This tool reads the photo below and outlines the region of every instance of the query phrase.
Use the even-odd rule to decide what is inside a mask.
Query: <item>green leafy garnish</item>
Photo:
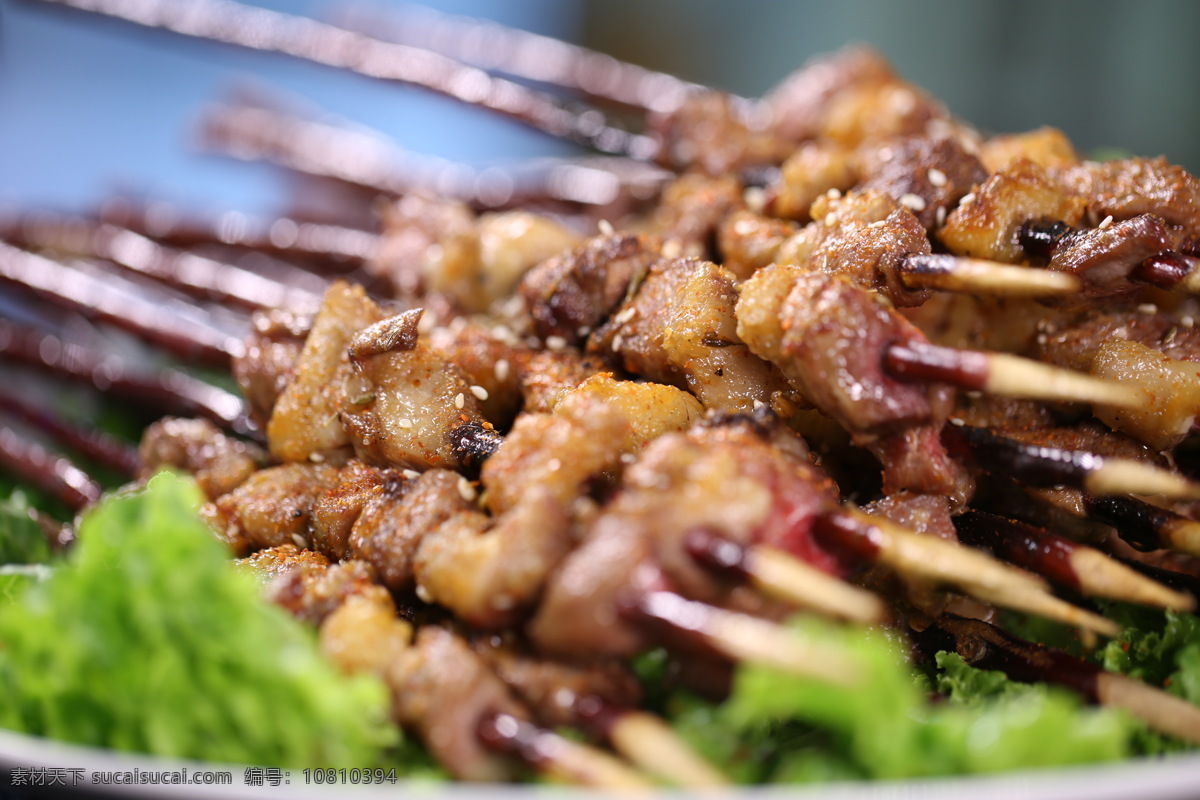
[[[0,501],[0,565],[11,564],[27,564],[46,563],[50,558],[50,549],[40,525],[31,515],[32,508],[24,492],[16,489],[4,500]]]
[[[939,655],[939,687],[949,695],[944,702],[931,702],[925,679],[909,664],[900,645],[878,632],[841,628],[813,619],[800,623],[806,634],[838,646],[858,660],[864,679],[848,688],[752,665],[737,669],[732,697],[722,706],[684,708],[673,717],[680,733],[738,779],[803,781],[861,777],[880,779],[989,772],[1020,767],[1064,765],[1125,758],[1136,725],[1123,714],[1084,707],[1079,699],[1068,692],[1046,687],[1015,684],[1001,674],[976,670],[951,653]]]
[[[397,741],[397,732],[387,720],[387,690],[375,679],[344,677],[320,657],[311,631],[262,599],[253,580],[232,568],[226,552],[196,515],[201,494],[191,481],[160,473],[141,491],[110,498],[85,515],[75,548],[47,580],[30,585],[19,599],[0,605],[0,726],[64,741],[167,756],[290,767],[364,767],[379,764],[383,748]]]

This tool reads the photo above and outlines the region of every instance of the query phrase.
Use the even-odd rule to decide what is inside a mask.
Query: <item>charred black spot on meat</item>
[[[1048,262],[1061,238],[1071,230],[1070,226],[1061,221],[1028,221],[1021,226],[1018,233],[1018,241],[1021,247],[1031,258],[1043,262]]]
[[[494,454],[504,440],[502,435],[487,423],[477,422],[467,422],[453,429],[448,434],[453,454],[465,471],[477,474],[484,461]]]

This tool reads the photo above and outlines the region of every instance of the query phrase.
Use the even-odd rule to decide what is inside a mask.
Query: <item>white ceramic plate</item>
[[[416,783],[399,780],[397,784],[358,785],[307,781],[301,770],[283,771],[278,786],[247,784],[246,767],[164,759],[77,746],[0,731],[0,791],[10,787],[19,794],[25,788],[65,795],[211,800],[271,800],[275,798],[350,797],[366,800],[417,796],[431,800],[464,800],[468,798],[494,798],[504,800],[529,797],[534,787],[519,785],[482,785],[455,783]],[[1015,773],[984,777],[862,783],[841,783],[802,787],[780,786],[731,789],[727,792],[705,793],[704,797],[810,800],[1178,800],[1200,798],[1200,753],[1161,759],[1140,759],[1124,763]],[[107,773],[144,774],[182,773],[185,769],[190,779],[202,771],[228,771],[233,781],[228,785],[138,783],[100,784]],[[602,793],[579,789],[538,786],[535,794],[556,798],[598,798]],[[61,777],[63,782],[52,787],[40,780]],[[681,797],[686,793],[664,790],[663,797]],[[41,785],[30,785],[35,777]]]

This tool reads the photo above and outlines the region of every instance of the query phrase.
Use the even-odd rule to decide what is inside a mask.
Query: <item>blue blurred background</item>
[[[1020,130],[1048,123],[1062,128],[1085,150],[1113,146],[1144,155],[1162,154],[1193,169],[1199,168],[1200,49],[1195,43],[1200,4],[1180,0],[1131,3],[1112,1],[947,0],[723,3],[716,0],[522,0],[510,3],[447,0],[431,4],[446,11],[475,15],[587,44],[626,59],[745,94],[759,94],[808,57],[854,41],[871,43],[884,52],[904,75],[944,100],[954,112],[989,131]],[[288,58],[198,42],[27,0],[0,0],[0,205],[88,210],[114,193],[174,200],[198,209],[270,213],[286,209],[294,184],[273,168],[195,152],[195,123],[202,108],[245,83],[284,94],[387,133],[406,149],[477,163],[572,152],[569,146],[417,89],[387,85]],[[328,19],[337,0],[256,0],[258,5]]]

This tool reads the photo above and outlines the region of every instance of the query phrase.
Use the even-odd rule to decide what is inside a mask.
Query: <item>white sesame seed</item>
[[[677,240],[672,239],[665,242],[661,248],[661,253],[664,258],[671,259],[679,258],[682,254],[682,244]]]
[[[601,219],[597,225],[599,231],[602,235],[609,236],[614,235],[615,230],[611,222],[605,219]]]
[[[581,338],[586,338],[591,332],[591,328],[588,326],[581,326],[576,329],[576,335]]]
[[[974,202],[976,198],[976,194],[974,192],[970,192],[962,197],[959,202],[959,207],[969,205]]]
[[[899,203],[910,210],[915,212],[919,212],[925,209],[926,205],[926,201],[918,195],[913,193],[906,193],[899,199]]]
[[[477,385],[471,385],[469,388],[472,394],[480,401],[485,401],[488,399],[489,395],[488,391],[483,386]]]
[[[829,211],[825,216],[823,222],[825,226],[830,227],[834,227],[837,221],[837,217],[835,213]]]
[[[826,193],[827,197],[834,200],[839,199],[843,196],[839,189],[835,187],[831,187]]]
[[[1107,228],[1111,225],[1113,221],[1113,215],[1108,215],[1102,220],[1098,226],[1098,230],[1103,230]]]
[[[415,591],[416,594],[421,601],[427,603],[432,603],[434,599],[427,589],[421,584],[417,584]]]
[[[943,187],[947,184],[948,180],[944,172],[935,168],[930,168],[927,173],[927,176],[931,184],[936,187]]]
[[[477,494],[473,486],[465,479],[460,478],[457,485],[458,492],[463,499],[468,502],[474,502],[477,496]]]
[[[1138,305],[1137,308],[1138,312],[1145,314],[1151,315],[1159,313],[1156,305],[1152,303],[1144,303]]]
[[[746,188],[743,194],[743,199],[748,208],[755,213],[760,213],[765,209],[767,198],[765,190],[762,187],[752,186]]]
[[[314,463],[323,463],[325,460],[325,454],[318,452],[314,452],[309,454],[309,460]]]
[[[633,319],[637,312],[636,306],[628,306],[613,316],[613,322],[619,325],[623,325]]]
[[[965,422],[962,418],[952,417],[947,420],[952,424],[957,427],[961,427],[965,426]]]
[[[545,343],[547,348],[551,350],[561,350],[567,346],[567,340],[561,336],[551,335],[546,338]]]
[[[465,405],[465,398],[463,392],[458,392],[454,399],[454,404],[457,409],[463,409]]]
[[[510,363],[505,359],[499,359],[494,366],[494,374],[497,380],[503,382],[508,378],[510,371]]]
[[[936,226],[940,227],[944,225],[947,214],[945,206],[938,206],[935,215],[935,222]]]
[[[421,473],[415,470],[409,469],[404,469],[401,474],[405,478],[410,480],[414,480],[420,477]]]
[[[291,536],[293,542],[300,548],[305,549],[308,547],[308,543],[304,537],[299,534],[293,533]]]
[[[881,228],[886,224],[886,220],[878,220],[871,223],[866,228],[872,229]]]
[[[413,423],[411,419],[406,418],[402,418],[397,421],[398,426],[403,429],[410,429],[413,427]]]
[[[765,406],[764,402],[756,398],[753,402],[753,406],[754,410],[760,410]]]
[[[611,346],[612,352],[619,352],[623,344],[623,337],[618,333],[613,339]]]
[[[559,471],[562,467],[562,463],[560,459],[556,458],[551,458],[546,464],[546,469],[551,472]]]
[[[1194,328],[1195,321],[1193,317],[1189,315],[1186,315],[1180,318],[1180,323],[1183,327],[1188,328]]]

